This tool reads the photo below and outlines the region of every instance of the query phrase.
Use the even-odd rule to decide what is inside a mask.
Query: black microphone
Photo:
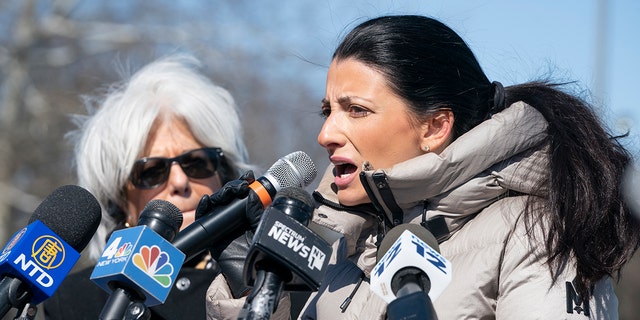
[[[437,240],[427,229],[417,224],[402,224],[391,229],[384,238],[378,250],[377,263],[371,273],[370,288],[388,303],[387,310],[387,318],[391,320],[400,319],[438,319],[432,302],[445,288],[451,280],[451,264],[439,254],[439,248]]]
[[[313,199],[304,189],[293,187],[287,187],[278,192],[271,206],[266,209],[262,216],[246,260],[244,274],[245,282],[249,285],[253,285],[252,293],[248,296],[238,319],[268,319],[276,309],[283,290],[287,290],[287,283],[292,288],[300,289],[301,284],[307,289],[317,290],[319,283],[324,276],[328,262],[328,257],[331,253],[331,246],[306,227],[311,219],[315,205]],[[297,276],[302,280],[294,281]]]
[[[56,189],[38,206],[30,218],[28,226],[15,233],[0,255],[0,273],[3,277],[0,281],[0,317],[4,316],[12,307],[19,308],[18,315],[28,305],[27,309],[49,298],[55,291],[78,260],[80,253],[86,246],[98,228],[101,218],[101,208],[95,197],[88,191],[81,187],[73,185],[66,185]]]
[[[116,319],[121,320],[129,312],[136,311],[140,317],[149,312],[145,307],[164,303],[180,268],[184,260],[184,255],[170,244],[178,232],[183,220],[182,212],[173,204],[164,200],[156,199],[148,202],[140,215],[137,226],[116,231],[111,235],[104,251],[92,273],[90,278],[106,291],[111,293],[101,312],[99,319],[111,320]],[[137,305],[139,310],[128,310],[133,303]]]
[[[213,245],[235,234],[240,230],[247,230],[250,226],[246,216],[246,204],[250,196],[240,199],[235,199],[227,205],[213,208],[212,212],[207,212],[201,217],[179,232],[173,242],[174,246],[184,253],[187,261]],[[259,178],[249,186],[251,190],[261,201],[264,209],[270,204],[278,191],[286,187],[296,187],[303,188],[310,184],[317,174],[317,169],[309,156],[301,151],[297,151],[281,158],[270,168],[264,176]]]

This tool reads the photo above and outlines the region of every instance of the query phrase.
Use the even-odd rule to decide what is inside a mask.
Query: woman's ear
[[[430,152],[440,153],[450,144],[453,139],[453,132],[454,116],[452,110],[438,110],[427,119],[422,125],[422,140],[421,145],[423,151]]]

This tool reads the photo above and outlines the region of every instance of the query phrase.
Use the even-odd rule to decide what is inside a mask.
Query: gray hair
[[[248,154],[243,139],[243,130],[234,99],[228,91],[214,84],[196,70],[201,66],[199,60],[189,55],[181,54],[162,58],[145,66],[126,80],[110,87],[104,95],[91,97],[86,96],[84,100],[89,115],[75,115],[73,119],[78,128],[68,133],[67,138],[74,143],[74,163],[77,168],[78,184],[91,192],[98,200],[102,207],[102,221],[88,248],[90,258],[98,259],[106,243],[107,237],[119,223],[108,211],[114,205],[121,208],[126,208],[124,189],[134,162],[143,152],[149,132],[156,118],[175,115],[186,122],[197,140],[205,146],[220,147],[231,170],[223,180],[233,179],[246,170],[257,170],[255,166],[248,164]]]

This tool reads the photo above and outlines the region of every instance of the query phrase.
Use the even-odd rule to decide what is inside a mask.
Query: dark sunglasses
[[[188,177],[198,179],[208,178],[213,176],[223,160],[223,153],[221,148],[211,147],[192,150],[173,158],[155,157],[148,157],[137,160],[134,164],[129,179],[136,188],[143,189],[151,189],[159,186],[165,183],[169,177],[172,163],[177,162]]]

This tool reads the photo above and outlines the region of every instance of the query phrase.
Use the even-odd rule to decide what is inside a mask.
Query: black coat
[[[53,296],[44,302],[44,309],[38,312],[44,312],[46,320],[65,320],[98,319],[108,298],[109,294],[91,280],[90,276],[93,270],[93,266],[67,276]],[[182,268],[177,276],[174,286],[171,290],[164,304],[151,307],[151,319],[206,319],[205,302],[206,291],[218,272],[213,269]]]

